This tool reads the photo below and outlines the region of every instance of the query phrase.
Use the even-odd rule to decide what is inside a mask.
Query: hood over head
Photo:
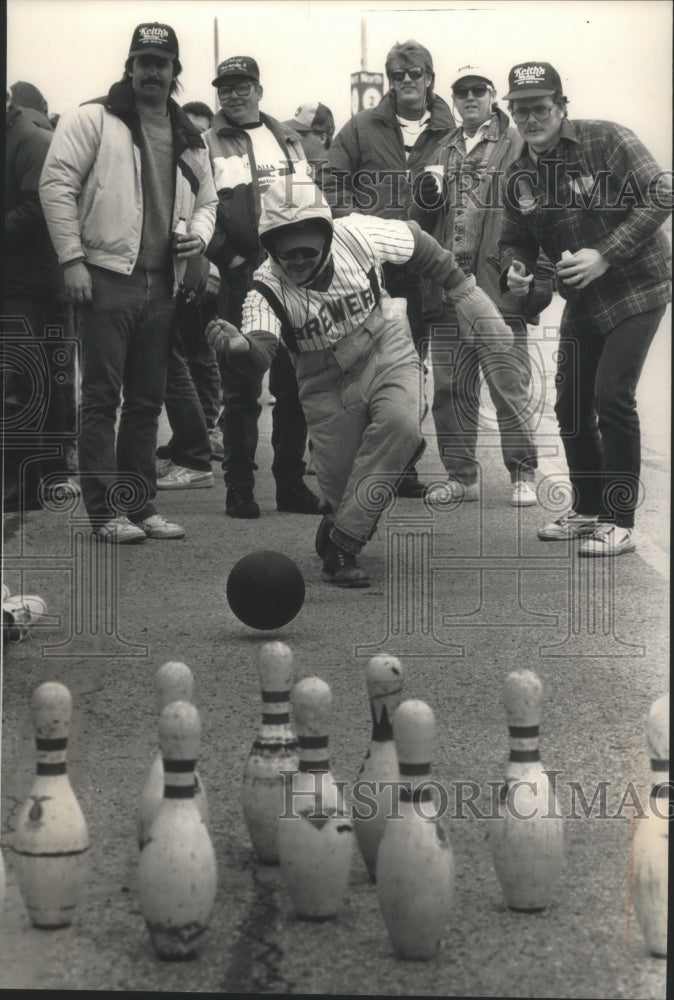
[[[277,262],[275,254],[275,238],[281,230],[291,227],[300,227],[308,224],[317,225],[319,229],[323,230],[327,238],[325,250],[314,274],[322,268],[329,254],[333,233],[333,223],[331,211],[321,191],[306,173],[293,173],[277,179],[269,186],[262,200],[262,210],[259,225],[260,242],[272,259]]]

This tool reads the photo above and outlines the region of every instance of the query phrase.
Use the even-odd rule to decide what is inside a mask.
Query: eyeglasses
[[[309,247],[297,247],[287,251],[276,250],[276,257],[281,261],[290,261],[298,258],[302,261],[306,261],[313,260],[319,257],[322,251]]]
[[[424,74],[423,68],[417,67],[409,67],[403,70],[395,71],[390,71],[390,79],[394,82],[399,83],[403,82],[406,75],[408,75],[411,81],[418,81]]]
[[[460,99],[466,99],[470,93],[477,98],[483,98],[489,89],[485,83],[468,87],[456,86],[453,89],[453,96]]]
[[[235,93],[237,96],[245,97],[249,95],[253,86],[253,83],[248,81],[240,81],[232,86],[222,85],[218,87],[218,96],[222,99],[227,99]]]
[[[513,120],[517,124],[525,124],[532,113],[538,121],[544,121],[548,120],[555,105],[550,106],[542,105],[537,105],[511,111]]]

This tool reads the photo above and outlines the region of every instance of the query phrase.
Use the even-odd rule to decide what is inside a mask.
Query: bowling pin
[[[215,854],[206,825],[197,807],[195,799],[194,766],[199,754],[201,729],[198,712],[190,702],[174,701],[163,709],[159,722],[159,738],[164,767],[165,789],[159,811],[151,824],[139,860],[138,879],[141,910],[146,922],[154,949],[159,958],[171,960],[189,959],[196,955],[200,937],[207,928],[216,893],[217,873]]]
[[[289,698],[293,674],[293,657],[290,648],[281,641],[267,642],[262,646],[258,662],[258,668],[263,708],[261,725],[245,766],[242,793],[242,801],[244,817],[253,846],[260,861],[265,864],[278,864],[278,820],[284,809],[284,785],[281,771],[298,771],[297,740],[290,723]]]
[[[653,702],[646,721],[647,737],[651,758],[651,767],[654,781],[645,817],[638,820],[634,841],[634,911],[650,952],[657,957],[667,957],[668,882],[668,818],[671,814],[669,775],[669,693]]]
[[[393,730],[399,764],[399,782],[393,816],[387,820],[377,854],[376,871],[376,887],[379,906],[395,952],[401,959],[428,960],[436,954],[451,910],[454,872],[453,853],[446,833],[437,818],[437,791],[427,785],[431,778],[431,764],[435,733],[435,721],[432,709],[423,701],[407,700],[400,705],[393,717]]]
[[[291,695],[299,749],[299,769],[286,783],[284,812],[279,820],[278,845],[282,873],[297,916],[309,920],[323,920],[335,917],[347,888],[353,848],[353,830],[350,816],[345,809],[342,791],[335,783],[329,768],[327,731],[332,698],[329,686],[316,676],[301,680],[294,686]]]
[[[66,754],[73,700],[68,689],[60,683],[49,682],[41,685],[33,693],[32,714],[37,752],[36,776],[30,792],[17,817],[12,847],[19,886],[33,925],[40,928],[54,928],[66,926],[72,922],[75,908],[82,894],[87,870],[86,858],[89,842],[86,822],[67,775]]]
[[[193,676],[189,667],[182,662],[168,661],[158,668],[155,675],[155,684],[158,713],[173,701],[193,701]],[[157,753],[148,772],[147,778],[139,796],[137,812],[137,834],[138,844],[141,849],[146,839],[149,826],[159,810],[164,792],[164,773],[161,753]],[[208,805],[205,789],[196,769],[194,773],[195,787],[195,801],[205,823],[209,821]]]
[[[356,803],[353,810],[353,824],[357,842],[371,879],[375,881],[377,852],[384,828],[386,818],[390,813],[395,798],[394,789],[390,783],[398,780],[398,761],[392,726],[393,715],[400,702],[403,685],[403,670],[399,660],[393,656],[383,653],[371,658],[366,668],[366,683],[370,701],[372,728],[370,745],[361,766],[354,790]]]
[[[493,863],[507,903],[511,909],[525,912],[542,910],[550,903],[563,861],[563,827],[561,815],[557,813],[554,791],[542,767],[539,750],[539,730],[541,718],[542,684],[537,675],[528,669],[510,672],[504,683],[503,698],[510,733],[510,754],[505,771],[505,779],[498,808],[499,816],[488,822],[488,835]]]

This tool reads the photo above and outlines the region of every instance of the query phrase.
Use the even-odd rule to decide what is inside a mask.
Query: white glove
[[[459,318],[462,336],[467,342],[472,342],[476,335],[490,350],[502,352],[509,351],[514,339],[512,330],[504,321],[496,306],[488,295],[476,285],[474,276],[470,275],[458,286],[444,293],[454,304]]]
[[[221,319],[215,319],[206,327],[205,336],[208,343],[217,354],[223,353],[240,353],[250,350],[250,345],[248,341],[233,324]]]

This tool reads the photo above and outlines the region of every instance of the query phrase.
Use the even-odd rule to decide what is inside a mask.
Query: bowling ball
[[[226,591],[229,606],[238,619],[252,628],[263,630],[275,629],[287,624],[297,615],[303,604],[305,593],[305,583],[301,572],[292,559],[281,553],[270,550],[262,550],[246,555],[235,564],[228,577]]]

